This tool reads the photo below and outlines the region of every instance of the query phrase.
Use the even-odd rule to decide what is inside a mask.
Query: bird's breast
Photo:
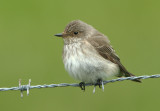
[[[84,42],[75,43],[66,45],[64,45],[63,54],[63,60],[65,68],[73,78],[86,82],[94,82],[98,79],[103,79],[108,77],[108,76],[117,74],[119,69],[117,65],[103,58],[98,54],[94,48],[90,46],[90,44],[84,41]]]

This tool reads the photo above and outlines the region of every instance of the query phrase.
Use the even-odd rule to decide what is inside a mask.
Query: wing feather
[[[125,67],[121,64],[120,59],[116,53],[115,51],[110,44],[110,43],[106,36],[102,35],[101,36],[99,35],[97,36],[95,36],[87,39],[87,40],[96,50],[102,57],[106,59],[111,61],[112,62],[116,64],[118,64],[119,67],[121,72],[118,76],[120,77],[122,76],[131,77],[129,76],[134,76],[134,75],[127,71]],[[141,80],[137,79],[133,81],[140,82],[140,81]]]

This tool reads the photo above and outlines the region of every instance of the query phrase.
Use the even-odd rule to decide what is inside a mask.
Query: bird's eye
[[[79,32],[74,32],[75,35],[79,34],[77,33]]]

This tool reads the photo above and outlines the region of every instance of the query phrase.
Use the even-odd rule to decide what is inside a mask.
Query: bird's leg
[[[80,82],[79,85],[82,91],[83,89],[85,92],[85,83],[84,82]]]

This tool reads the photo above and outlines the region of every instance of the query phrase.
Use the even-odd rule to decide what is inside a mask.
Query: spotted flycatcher
[[[83,81],[79,83],[79,84],[82,90],[85,90],[85,84],[86,82],[94,84],[95,86],[98,85],[100,86],[103,85],[103,81],[112,76],[116,76],[120,77],[124,76],[127,77],[134,76],[134,75],[127,71],[125,67],[122,65],[118,56],[115,52],[110,43],[109,39],[103,34],[98,31],[90,25],[87,24],[79,20],[75,20],[75,21],[70,22],[66,27],[63,33],[57,34],[54,36],[62,37],[64,41],[63,54],[63,60],[65,68],[72,77],[78,80]],[[142,82],[138,79],[136,79],[132,81],[140,82]],[[101,87],[104,89],[104,86]]]

